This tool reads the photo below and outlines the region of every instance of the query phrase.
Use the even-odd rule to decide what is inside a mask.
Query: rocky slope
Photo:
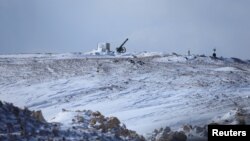
[[[72,120],[66,121],[71,124],[66,125],[62,123],[57,122],[51,123],[45,121],[41,112],[42,111],[31,111],[27,108],[21,109],[17,107],[10,103],[0,102],[0,141],[12,141],[10,140],[20,141],[32,140],[33,141],[49,141],[47,140],[56,141],[72,140],[95,141],[99,140],[102,141],[144,141],[145,139],[134,131],[128,130],[125,125],[121,125],[120,121],[115,117],[105,117],[99,112],[93,112],[89,110],[79,111],[74,112],[63,110],[62,112],[64,116],[60,118],[70,118],[65,116],[70,112]]]

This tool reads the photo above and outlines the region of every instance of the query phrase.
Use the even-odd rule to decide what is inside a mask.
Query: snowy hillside
[[[240,108],[250,112],[250,62],[241,60],[236,58],[222,58],[214,59],[210,57],[202,56],[183,56],[175,54],[171,55],[160,53],[148,53],[130,54],[111,56],[94,56],[77,53],[73,54],[32,54],[10,55],[0,55],[0,99],[14,104],[21,107],[26,106],[33,110],[42,110],[46,120],[50,122],[59,122],[62,109],[65,109],[74,111],[78,110],[89,109],[94,111],[98,110],[106,116],[115,116],[119,118],[121,122],[126,124],[127,128],[134,130],[144,135],[162,127],[168,126],[176,130],[184,124],[198,125],[202,126],[211,122],[215,117],[222,116],[234,110]]]

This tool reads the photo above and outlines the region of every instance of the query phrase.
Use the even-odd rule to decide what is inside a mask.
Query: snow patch
[[[236,71],[241,71],[239,69],[232,67],[222,67],[214,69],[216,71],[233,71],[231,72]]]
[[[188,59],[183,56],[179,56],[171,55],[170,56],[155,58],[154,61],[157,62],[186,62],[187,60]]]

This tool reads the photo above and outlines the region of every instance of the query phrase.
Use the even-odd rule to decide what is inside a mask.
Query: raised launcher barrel
[[[116,51],[119,53],[125,53],[126,52],[126,48],[122,46],[128,41],[128,37],[117,49],[116,47]]]

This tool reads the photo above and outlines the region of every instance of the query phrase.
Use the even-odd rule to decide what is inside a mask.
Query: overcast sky
[[[164,52],[186,54],[188,49],[192,51],[190,53],[212,55],[212,48],[216,48],[218,56],[231,57],[237,57],[250,60],[250,0],[0,0],[0,54],[9,53],[28,53],[51,52],[57,53],[68,52],[85,52],[96,48],[98,42],[110,42],[113,50],[123,42],[127,37],[129,40],[125,46],[129,52],[138,51],[160,51]]]

